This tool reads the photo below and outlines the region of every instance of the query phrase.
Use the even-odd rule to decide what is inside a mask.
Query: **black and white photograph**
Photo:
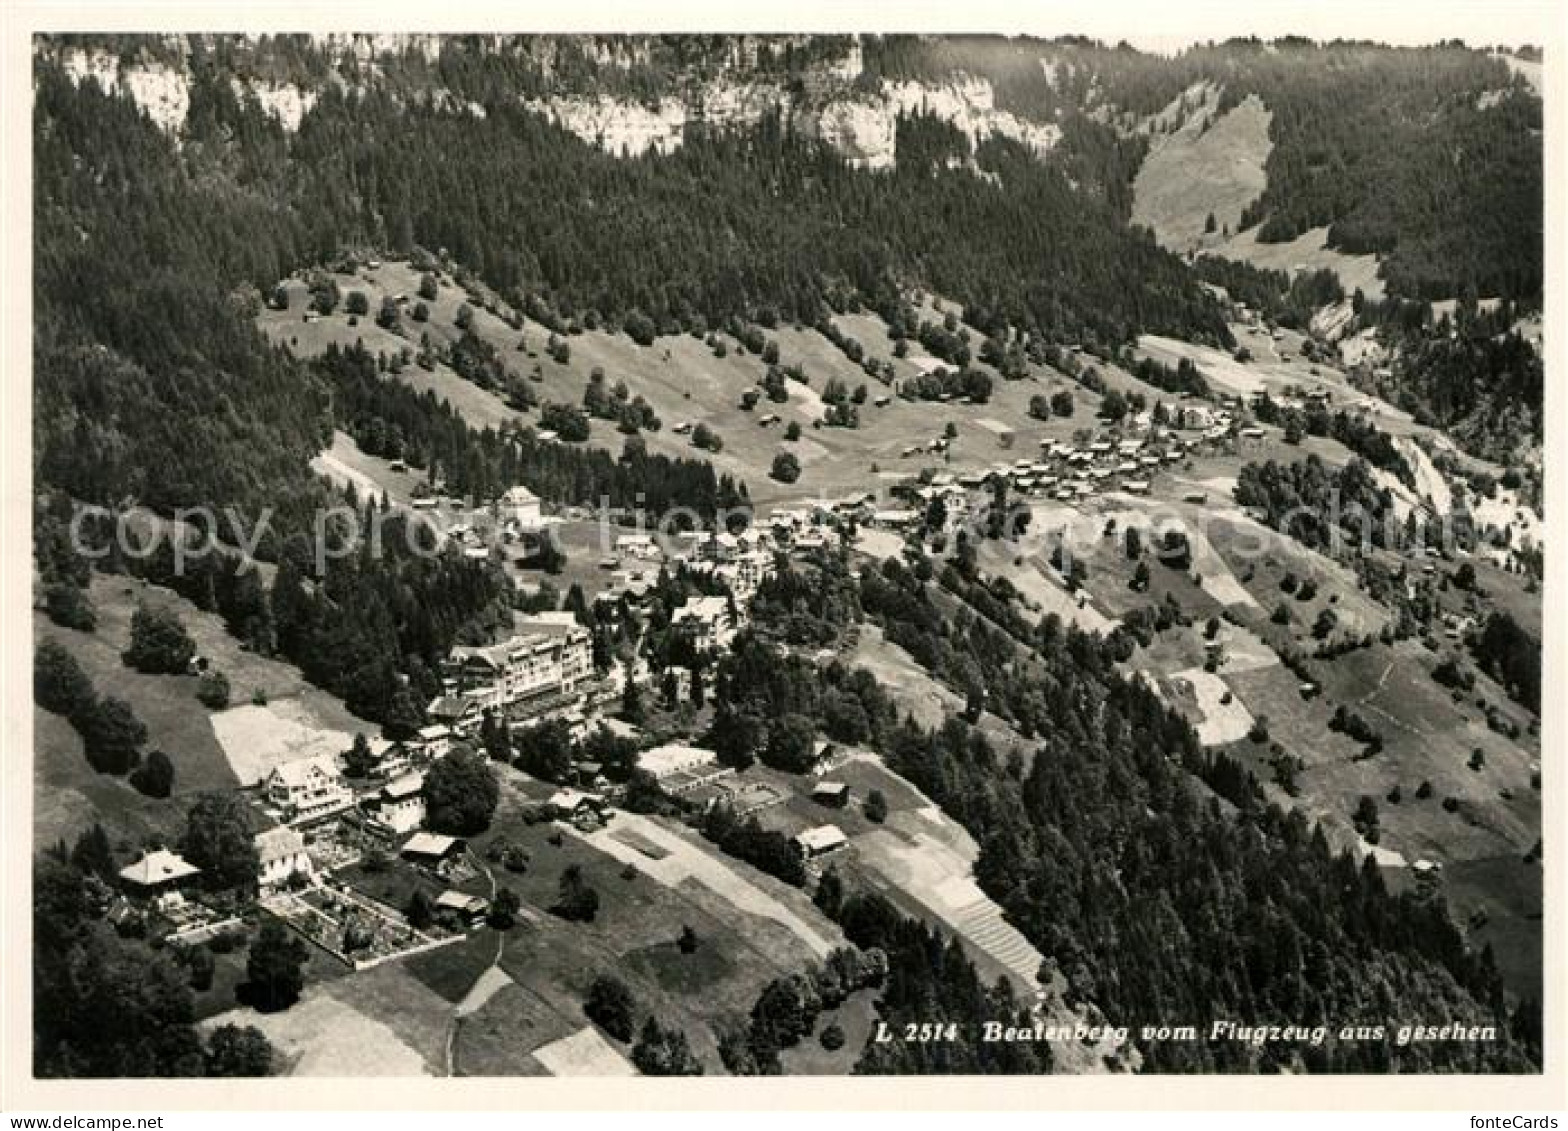
[[[134,28],[134,13],[17,36],[24,102],[6,152],[29,317],[6,352],[16,448],[5,480],[17,663],[8,680],[6,944],[11,1071],[34,1089],[192,1077],[288,1087],[330,1077],[348,1107],[402,1081],[506,1080],[512,1107],[553,1078],[578,1081],[584,1104],[642,1078],[1093,1077],[1105,1093],[1147,1077],[1516,1077],[1522,1090],[1562,1080],[1561,869],[1543,847],[1562,790],[1562,737],[1546,726],[1547,476],[1546,367],[1564,327],[1547,291],[1551,129],[1550,8],[1500,9],[1483,34],[1449,35],[1438,7],[1393,6],[1388,36],[1201,23],[1191,35],[1083,34],[1069,7],[965,31],[772,29],[530,30],[525,11],[488,10],[486,30],[391,30]]]

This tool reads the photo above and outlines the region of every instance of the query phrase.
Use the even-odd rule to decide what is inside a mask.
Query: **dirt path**
[[[444,1076],[455,1077],[455,1045],[463,1020],[480,1009],[496,993],[513,982],[509,975],[499,966],[504,953],[506,933],[497,929],[495,933],[496,947],[490,964],[475,980],[467,993],[453,1008],[453,1016],[446,1035],[443,1060]],[[499,889],[493,871],[484,860],[467,849],[468,859],[485,875],[490,891],[492,906]]]

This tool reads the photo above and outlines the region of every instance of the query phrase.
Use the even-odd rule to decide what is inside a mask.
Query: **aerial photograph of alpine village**
[[[31,1075],[54,1078],[1543,1073],[1543,51],[1525,44],[1229,38],[1159,52],[1071,35],[69,34],[31,38],[32,396],[31,507]]]

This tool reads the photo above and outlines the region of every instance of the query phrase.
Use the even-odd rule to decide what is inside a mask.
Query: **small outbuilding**
[[[835,825],[823,825],[801,831],[792,839],[797,851],[805,860],[813,860],[826,856],[847,846],[849,840],[841,829]]]

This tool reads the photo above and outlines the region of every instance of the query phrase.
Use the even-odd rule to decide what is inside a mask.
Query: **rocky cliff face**
[[[855,166],[876,169],[891,167],[896,161],[896,127],[899,116],[924,112],[948,122],[977,143],[995,132],[1043,155],[1061,136],[1056,125],[1031,122],[996,108],[991,84],[976,78],[935,85],[912,82],[887,83],[875,93],[824,84],[831,93],[802,94],[775,83],[720,79],[678,97],[662,99],[656,106],[605,97],[561,96],[526,103],[581,138],[614,154],[669,153],[680,146],[685,125],[695,121],[717,126],[748,126],[772,111],[828,144]]]
[[[977,143],[995,132],[1043,155],[1061,136],[1055,124],[1028,121],[996,107],[993,88],[984,78],[958,77],[942,83],[888,82],[873,90],[862,83],[859,45],[851,42],[841,56],[821,61],[785,79],[777,67],[758,67],[758,51],[779,49],[744,36],[726,42],[722,57],[698,75],[672,77],[677,92],[654,98],[620,97],[592,90],[565,76],[560,39],[512,40],[494,37],[478,41],[479,50],[521,53],[547,77],[559,77],[561,92],[518,101],[584,140],[618,156],[671,152],[681,146],[687,124],[747,127],[771,112],[828,144],[859,168],[881,169],[896,163],[896,125],[899,115],[925,113],[944,119]],[[190,103],[189,68],[147,58],[126,61],[106,50],[73,47],[58,54],[71,78],[127,92],[160,127],[176,135],[183,128]],[[358,88],[383,80],[406,59],[437,64],[445,47],[441,37],[422,35],[326,35],[313,42],[333,66],[331,82]],[[315,86],[249,77],[233,79],[236,93],[250,92],[288,131],[296,130],[321,93]],[[648,40],[627,38],[573,42],[595,66],[625,74],[654,63]],[[429,88],[423,95],[440,103],[457,103],[450,91]],[[184,41],[168,40],[164,57],[185,55]],[[483,113],[480,107],[464,103],[470,112]]]

